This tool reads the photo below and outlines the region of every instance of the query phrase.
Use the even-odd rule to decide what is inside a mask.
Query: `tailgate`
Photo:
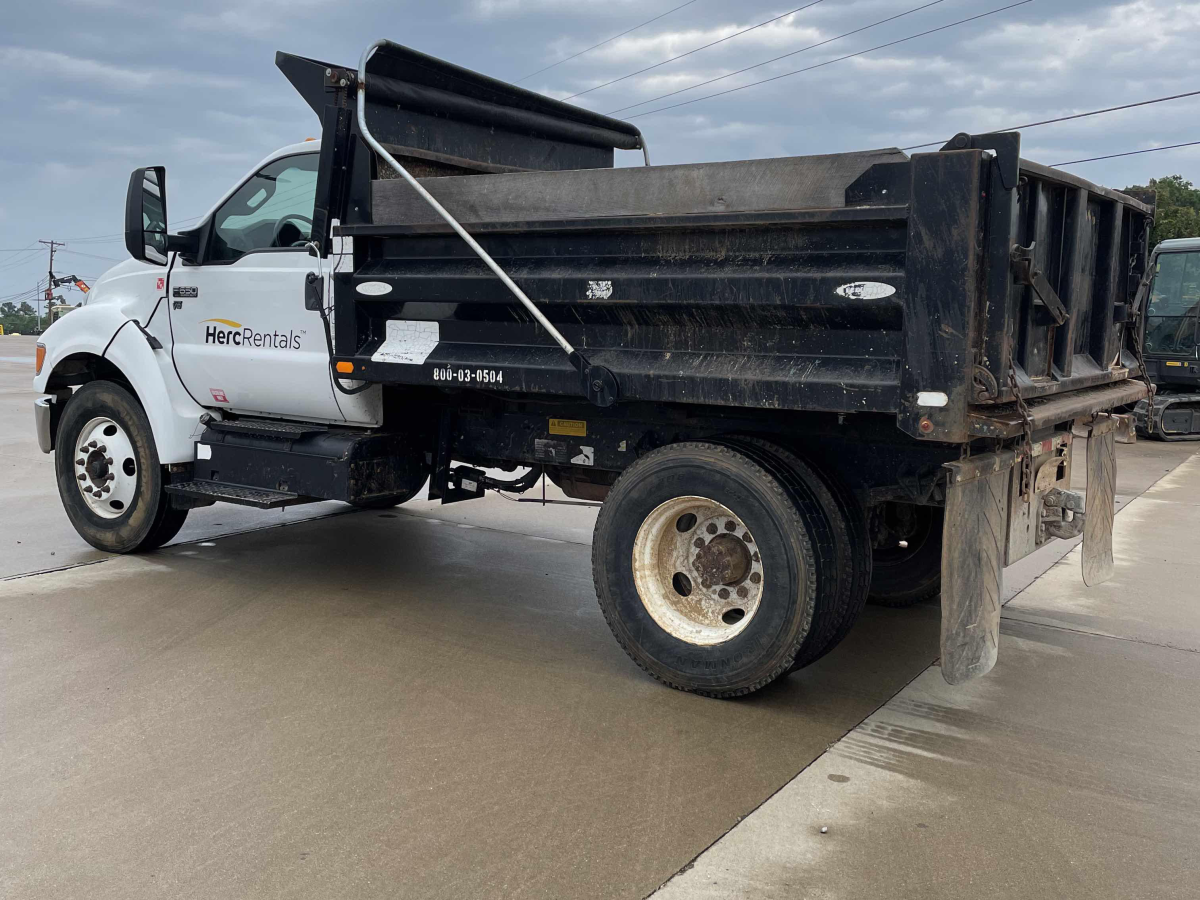
[[[1148,264],[1149,230],[1153,220],[1153,207],[1125,194],[1089,182],[1075,175],[1020,159],[1016,190],[1004,191],[1002,166],[992,166],[986,266],[988,302],[980,314],[979,367],[975,371],[976,402],[986,404],[1012,400],[1009,384],[1010,364],[1022,397],[1026,400],[1119,382],[1138,375],[1137,348],[1142,312],[1133,305]]]

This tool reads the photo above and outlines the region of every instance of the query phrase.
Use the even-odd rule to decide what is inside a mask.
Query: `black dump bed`
[[[943,441],[1018,434],[1021,427],[1009,385],[1015,380],[1035,422],[1055,422],[1129,402],[1142,395],[1134,352],[1141,311],[1133,307],[1144,272],[1152,208],[1133,198],[1019,158],[1019,134],[960,135],[939,152],[906,155],[897,149],[738,162],[623,168],[530,165],[524,170],[422,178],[421,183],[462,223],[590,362],[615,374],[621,401],[896,415],[898,427],[915,437]],[[354,242],[354,270],[335,276],[336,356],[367,381],[579,397],[581,380],[561,349],[463,242],[405,182],[392,178],[355,138],[356,123],[330,111],[323,113],[327,159],[356,158],[344,182],[329,187],[328,207]],[[411,114],[376,102],[367,112],[372,132],[397,132],[391,119]],[[588,122],[620,148],[636,129],[597,116]],[[516,121],[508,119],[514,140],[568,141]],[[556,101],[543,99],[538,115],[554,115]]]

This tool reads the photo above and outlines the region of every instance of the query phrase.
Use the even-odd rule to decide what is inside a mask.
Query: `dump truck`
[[[1162,240],[1154,249],[1143,288],[1147,311],[1144,328],[1143,353],[1147,375],[1156,387],[1152,403],[1148,400],[1139,401],[1134,411],[1137,431],[1146,436],[1165,441],[1200,440],[1200,349],[1197,344],[1197,325],[1200,308],[1200,238]]]
[[[41,448],[54,454],[61,502],[84,541],[110,552],[148,551],[173,538],[191,508],[224,502],[268,509],[326,499],[369,509],[392,507],[420,494],[448,503],[529,491],[548,478],[573,502],[600,504],[591,555],[598,603],[616,639],[636,664],[668,686],[720,698],[747,694],[826,655],[849,632],[869,597],[898,606],[941,592],[941,673],[953,685],[988,672],[997,658],[1003,568],[1051,541],[1083,535],[1083,579],[1093,585],[1111,575],[1116,438],[1130,431],[1130,417],[1115,414],[1146,396],[1137,347],[1151,205],[1020,156],[1019,133],[959,134],[937,151],[910,155],[895,149],[697,164],[657,165],[634,125],[560,102],[383,40],[352,69],[281,52],[276,63],[321,121],[321,138],[275,151],[184,232],[169,229],[165,167],[135,169],[125,204],[128,259],[100,278],[79,311],[52,326],[38,346],[35,415]],[[1078,437],[1086,436],[1087,501],[1069,485]]]

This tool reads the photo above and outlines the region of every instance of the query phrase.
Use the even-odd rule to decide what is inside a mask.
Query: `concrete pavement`
[[[0,798],[0,897],[455,897],[634,898],[646,895],[923,669],[937,649],[931,617],[873,609],[842,648],[808,671],[744,702],[719,702],[671,691],[645,677],[615,645],[593,599],[588,546],[409,516],[358,514],[261,531],[0,583]]]
[[[1200,457],[1194,457],[1130,503],[1115,521],[1116,576],[1107,584],[1088,590],[1080,582],[1078,548],[1010,602],[1004,612],[999,662],[990,676],[952,689],[932,666],[655,894],[655,900],[711,898],[829,898],[1196,897],[1200,878],[1200,597],[1196,535],[1200,533]]]
[[[715,842],[739,840],[786,796],[802,806],[861,796],[860,819],[894,815],[864,853],[858,840],[827,853],[851,817],[814,842],[775,823],[749,843],[778,864],[753,874],[755,889],[721,895],[692,880],[709,856],[668,885],[674,896],[826,896],[868,896],[881,871],[906,872],[889,897],[932,896],[928,879],[937,861],[984,854],[991,891],[1058,897],[1059,881],[1012,881],[1025,869],[1066,877],[1026,845],[1103,864],[1086,827],[1069,847],[1042,835],[1053,789],[1086,793],[1133,769],[1132,790],[1148,794],[1167,823],[1186,823],[1194,785],[1168,765],[1185,754],[1192,683],[1175,669],[1133,655],[1196,622],[1187,605],[1131,607],[1122,593],[1069,596],[1078,566],[1044,596],[1027,589],[1011,606],[998,671],[967,689],[948,689],[928,666],[937,653],[937,607],[868,611],[845,644],[820,663],[743,702],[717,702],[672,692],[647,679],[615,645],[595,605],[588,556],[594,510],[577,507],[535,509],[497,497],[444,507],[420,500],[381,514],[324,503],[271,514],[222,506],[193,512],[179,540],[158,553],[136,558],[105,557],[82,544],[60,512],[50,458],[38,453],[32,432],[28,367],[2,342],[0,365],[0,576],[99,562],[0,582],[0,897],[643,897]],[[1129,502],[1193,452],[1192,446],[1145,443],[1120,448],[1118,498]],[[941,814],[965,836],[921,855],[905,844],[894,816],[920,811],[923,839]],[[1009,586],[1028,584],[1070,548],[1063,545],[1006,572]],[[1140,819],[1137,832],[1179,859],[1178,835]],[[1122,839],[1165,873],[1149,887],[1176,885],[1181,866]],[[1188,470],[1144,500],[1168,504],[1200,477]],[[1130,649],[1110,666],[1072,641],[1103,641]],[[1122,529],[1142,500],[1118,516],[1118,560],[1144,555]],[[1003,812],[984,829],[975,823],[975,791]],[[1058,806],[1107,824],[1112,805],[1068,805]],[[1004,841],[1027,807],[1035,836]],[[1170,509],[1141,523],[1174,536]],[[1170,692],[1137,691],[1145,678],[1174,686]],[[1125,717],[1106,734],[1095,734],[1107,716]],[[1104,699],[1124,683],[1130,695]]]

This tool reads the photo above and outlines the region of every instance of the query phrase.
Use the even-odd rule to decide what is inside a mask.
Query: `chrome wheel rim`
[[[136,454],[131,440],[123,428],[109,417],[96,417],[87,422],[81,431],[75,449],[74,469],[75,479],[85,503],[92,512],[105,519],[116,519],[127,512],[137,492],[139,473]]]
[[[708,646],[728,641],[746,629],[761,605],[764,575],[760,551],[748,528],[734,512],[716,501],[698,496],[683,496],[664,502],[647,516],[636,535],[633,550],[633,579],[642,603],[655,622],[674,638],[699,646]]]

